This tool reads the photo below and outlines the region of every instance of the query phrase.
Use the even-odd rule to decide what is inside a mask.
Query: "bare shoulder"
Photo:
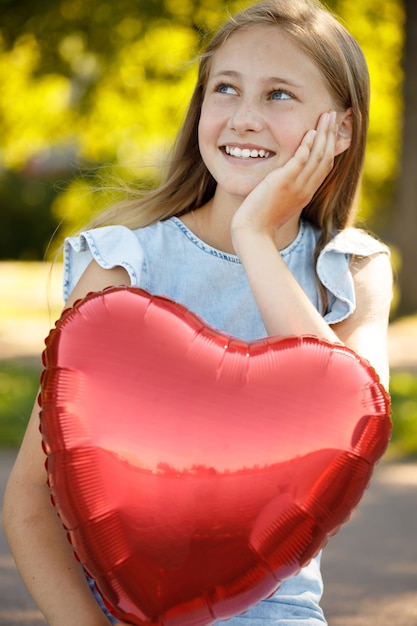
[[[349,318],[333,326],[334,330],[343,343],[370,362],[378,373],[383,384],[388,388],[389,374],[389,369],[387,343],[387,336],[389,317],[392,298],[392,270],[389,255],[385,253],[379,253],[366,257],[352,257],[351,262],[351,270],[355,288],[356,309]]]
[[[130,279],[128,273],[123,267],[119,266],[109,269],[102,268],[94,259],[85,270],[71,294],[65,306],[71,306],[78,300],[85,297],[88,293],[100,291],[108,287],[130,285]]]
[[[353,256],[351,262],[351,271],[354,283],[356,300],[356,309],[357,313],[362,315],[366,318],[381,314],[386,315],[386,311],[390,308],[393,292],[393,274],[389,255],[385,253],[379,253],[366,257]]]

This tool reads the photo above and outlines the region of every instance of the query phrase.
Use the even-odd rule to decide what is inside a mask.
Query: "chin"
[[[238,182],[234,184],[230,182],[226,185],[220,185],[224,194],[227,195],[239,198],[243,201],[257,186],[261,181],[251,182],[246,181],[242,183],[242,181]]]

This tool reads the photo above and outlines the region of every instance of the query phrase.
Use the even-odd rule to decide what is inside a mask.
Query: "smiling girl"
[[[352,226],[364,158],[368,118],[369,81],[365,59],[356,42],[340,23],[314,0],[265,0],[230,19],[209,44],[201,57],[198,81],[163,184],[144,198],[129,200],[104,214],[90,229],[66,241],[64,293],[67,307],[88,293],[113,285],[132,285],[178,301],[222,331],[249,341],[270,335],[312,335],[346,345],[371,362],[384,383],[388,385],[387,327],[391,296],[391,271],[387,247]],[[51,626],[105,626],[111,618],[91,592],[49,500],[39,428],[39,408],[35,407],[5,495],[4,520],[10,545],[26,584]],[[326,623],[319,604],[322,592],[319,556],[297,575],[283,582],[276,594],[226,623],[232,626],[318,626]]]

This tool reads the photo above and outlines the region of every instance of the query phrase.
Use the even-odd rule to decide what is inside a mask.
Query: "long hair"
[[[197,80],[183,124],[175,142],[165,177],[160,186],[141,197],[124,201],[104,212],[94,221],[93,226],[115,223],[123,224],[131,228],[138,228],[169,217],[182,215],[203,205],[213,197],[217,184],[203,163],[198,144],[198,126],[213,56],[231,36],[245,28],[260,26],[276,26],[317,65],[323,76],[336,107],[345,110],[351,107],[353,115],[353,129],[350,147],[335,158],[334,167],[303,211],[304,218],[323,230],[316,253],[323,247],[335,230],[340,230],[353,223],[364,161],[369,111],[369,76],[365,58],[357,42],[338,20],[316,0],[264,0],[232,16],[210,41],[201,55]]]

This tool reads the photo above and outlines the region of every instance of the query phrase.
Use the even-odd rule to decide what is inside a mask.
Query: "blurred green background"
[[[14,1],[0,0],[0,146],[0,207],[1,214],[0,257],[4,259],[42,260],[53,234],[58,242],[119,195],[118,179],[148,184],[157,183],[157,167],[163,160],[181,121],[195,78],[195,59],[207,34],[225,19],[226,12],[249,3],[217,0],[121,0],[117,2],[98,0],[43,0],[36,3],[20,1],[18,12]],[[405,27],[405,8],[402,0],[366,0],[354,4],[348,0],[334,0],[331,4],[362,46],[368,60],[372,81],[371,122],[360,216],[370,228],[389,240],[391,216],[400,161],[403,102],[402,94]]]
[[[119,181],[148,186],[158,183],[158,166],[163,162],[183,116],[195,80],[195,59],[207,34],[224,21],[227,9],[232,12],[250,3],[216,0],[41,0],[37,2],[0,0],[0,366],[0,444],[18,445],[36,393],[41,368],[35,335],[40,342],[59,313],[59,287],[48,288],[48,276],[38,262],[53,259],[64,236],[77,230],[97,212],[124,194]],[[397,276],[393,323],[417,318],[417,288],[415,283],[417,220],[417,176],[408,175],[413,162],[417,173],[417,108],[414,104],[413,78],[417,71],[416,29],[417,25],[417,3],[409,0],[362,0],[361,4],[346,0],[327,2],[358,40],[367,56],[372,82],[371,122],[359,220],[391,246]],[[393,369],[392,386],[395,454],[417,454],[417,376],[412,364]],[[20,339],[20,350],[13,350],[13,339]],[[415,325],[408,325],[409,331],[416,337]],[[25,328],[27,351],[22,348]]]

